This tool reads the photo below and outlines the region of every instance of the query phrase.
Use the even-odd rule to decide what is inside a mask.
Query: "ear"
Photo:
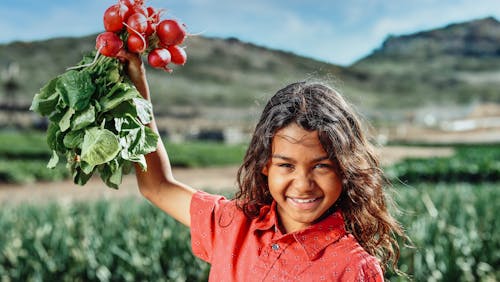
[[[263,167],[261,171],[261,173],[265,175],[266,176],[268,176],[269,172],[269,160]]]

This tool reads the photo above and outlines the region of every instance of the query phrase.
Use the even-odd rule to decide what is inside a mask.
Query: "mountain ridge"
[[[490,17],[405,35],[388,37],[386,41],[369,55],[349,66],[341,66],[297,55],[286,51],[271,49],[233,38],[224,38],[193,36],[186,41],[188,60],[185,66],[174,68],[173,75],[148,67],[148,77],[157,112],[168,112],[176,106],[200,109],[208,107],[219,107],[242,108],[255,107],[282,86],[295,81],[308,79],[325,80],[334,84],[355,104],[368,111],[390,109],[412,109],[430,104],[463,104],[479,101],[500,103],[499,91],[500,81],[494,73],[500,72],[500,22]],[[15,97],[29,101],[38,90],[51,78],[64,72],[66,68],[76,64],[84,54],[94,49],[96,34],[80,37],[61,37],[30,42],[18,41],[0,45],[0,66],[6,66],[14,62],[21,69],[15,80]],[[5,99],[5,87],[1,92],[0,99]],[[479,54],[486,52],[487,56]]]
[[[374,49],[371,54],[355,62],[353,65],[358,65],[366,60],[383,58],[387,56],[392,58],[416,60],[428,60],[440,56],[476,57],[481,58],[496,58],[500,57],[500,22],[493,16],[464,22],[452,23],[443,27],[396,36],[392,35],[388,36],[379,48]]]

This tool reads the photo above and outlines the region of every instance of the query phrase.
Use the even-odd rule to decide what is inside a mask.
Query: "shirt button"
[[[280,248],[278,244],[273,244],[272,247],[273,250],[276,251],[280,249],[278,248]]]

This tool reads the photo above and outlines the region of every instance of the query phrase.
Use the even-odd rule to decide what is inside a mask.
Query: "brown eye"
[[[313,167],[316,169],[329,169],[333,167],[329,164],[325,163],[320,163],[318,164],[317,164]]]
[[[289,163],[280,163],[276,165],[279,167],[286,168],[293,168],[293,165]]]

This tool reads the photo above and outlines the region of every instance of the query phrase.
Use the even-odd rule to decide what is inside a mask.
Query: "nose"
[[[307,192],[312,190],[314,185],[313,184],[313,179],[310,172],[306,170],[296,170],[296,171],[293,178],[293,183],[292,187],[297,191],[301,192],[302,193],[307,193]]]

